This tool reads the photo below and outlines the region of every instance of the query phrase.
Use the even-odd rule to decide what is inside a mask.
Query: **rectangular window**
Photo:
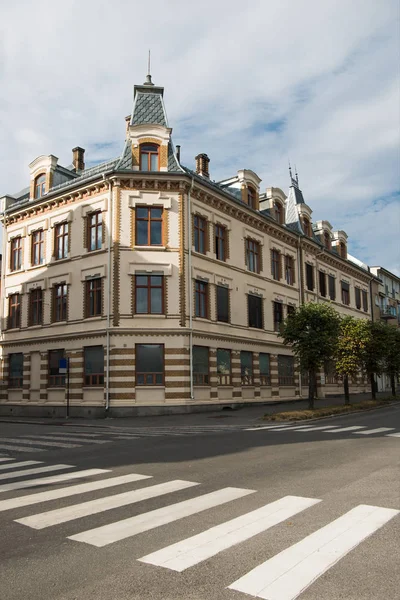
[[[44,230],[39,230],[32,233],[32,253],[31,262],[33,266],[44,264]]]
[[[254,385],[253,366],[253,353],[248,351],[241,351],[240,354],[241,376],[241,385]]]
[[[104,353],[103,346],[90,346],[88,347],[84,347],[84,386],[104,386]]]
[[[295,281],[294,268],[294,259],[290,256],[285,255],[285,275],[286,283],[289,285],[293,285]]]
[[[289,317],[294,314],[295,314],[296,310],[296,307],[292,305],[288,305],[287,308],[287,316]]]
[[[217,365],[218,385],[231,385],[231,351],[224,349],[217,349]]]
[[[135,275],[135,310],[136,314],[164,314],[164,277],[161,275]]]
[[[355,290],[355,299],[356,307],[357,309],[361,309],[361,292],[360,288],[356,287]]]
[[[23,384],[23,353],[13,353],[8,355],[9,365],[9,370],[8,387],[13,388],[22,388]]]
[[[12,329],[21,327],[21,294],[13,294],[9,296],[8,328]]]
[[[225,322],[228,323],[230,319],[229,318],[229,288],[222,286],[216,286],[217,302],[217,321]]]
[[[280,332],[282,326],[283,320],[283,304],[279,302],[273,302],[273,311],[274,327],[274,331],[276,332]]]
[[[327,293],[326,286],[326,275],[323,271],[319,271],[319,292],[321,296],[326,297]]]
[[[219,225],[215,225],[215,246],[216,258],[222,261],[226,261],[226,254],[227,254],[226,250],[227,240],[226,227]]]
[[[336,286],[335,277],[331,275],[328,276],[329,292],[329,296],[332,301],[336,300]]]
[[[11,250],[10,267],[11,271],[15,271],[21,269],[22,265],[22,237],[17,237],[11,240]]]
[[[64,374],[60,374],[59,371],[60,360],[65,359],[65,349],[61,349],[57,350],[50,350],[48,353],[48,387],[65,387],[66,376]]]
[[[278,381],[280,386],[295,386],[294,375],[294,358],[290,356],[278,355]]]
[[[249,239],[245,239],[246,259],[246,265],[248,270],[256,273],[260,273],[261,268],[260,267],[260,244],[256,241]]]
[[[307,289],[311,291],[315,290],[314,289],[314,269],[312,265],[308,264],[306,264],[306,281]]]
[[[249,293],[247,297],[248,301],[248,326],[254,328],[263,329],[263,298]]]
[[[88,250],[91,251],[97,250],[102,248],[102,232],[103,228],[102,217],[102,211],[97,211],[92,213],[87,216],[88,238]]]
[[[194,245],[195,251],[200,252],[198,253],[206,254],[207,248],[207,221],[205,218],[195,215],[194,218]]]
[[[280,263],[281,257],[280,252],[272,248],[271,253],[271,270],[272,278],[275,280],[280,280]]]
[[[102,278],[96,278],[85,281],[85,317],[87,318],[102,315]]]
[[[201,346],[193,346],[193,385],[209,385],[209,348]]]
[[[67,305],[68,291],[67,284],[59,284],[54,286],[53,291],[53,305],[52,310],[53,318],[53,322],[66,321],[67,319]]]
[[[350,288],[349,284],[343,281],[341,281],[341,289],[342,303],[345,305],[350,305]]]
[[[363,306],[363,310],[366,312],[368,312],[368,296],[367,291],[364,291],[363,289],[362,294]]]
[[[260,383],[260,384],[269,386],[271,385],[270,368],[270,355],[266,353],[260,353],[259,356]]]
[[[164,385],[164,344],[136,344],[136,386],[143,386]]]
[[[29,313],[28,318],[29,326],[41,325],[43,321],[43,290],[39,288],[30,291],[29,296]]]
[[[197,317],[208,318],[208,283],[196,279],[195,284],[195,316]]]
[[[159,207],[136,207],[136,230],[135,243],[139,246],[158,246],[162,245],[162,231],[163,209]]]
[[[69,235],[69,223],[63,223],[59,224],[55,227],[55,257],[57,260],[69,257],[68,256],[68,247],[69,243],[68,239]]]

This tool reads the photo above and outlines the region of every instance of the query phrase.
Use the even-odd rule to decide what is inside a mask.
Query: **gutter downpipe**
[[[188,194],[188,216],[187,220],[188,238],[188,271],[189,293],[189,349],[190,371],[190,396],[191,400],[194,400],[193,380],[193,301],[192,278],[192,229],[191,206],[191,195],[194,185],[194,177],[192,177],[192,182]]]
[[[111,313],[111,247],[112,241],[113,209],[112,180],[108,179],[109,189],[109,196],[108,200],[109,204],[108,217],[108,237],[107,260],[107,311],[106,334],[106,387],[105,410],[106,416],[108,412],[110,401],[110,335]],[[103,173],[103,180],[106,181],[106,177]]]

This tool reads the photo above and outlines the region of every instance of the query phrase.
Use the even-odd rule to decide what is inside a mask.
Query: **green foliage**
[[[339,375],[350,377],[357,374],[363,365],[363,360],[369,340],[369,321],[363,319],[359,319],[349,316],[345,316],[340,323],[340,332],[335,356],[336,362],[335,368]]]
[[[396,376],[400,375],[400,330],[392,326],[386,326],[386,343],[384,359],[384,370],[391,376]]]
[[[374,374],[381,375],[385,368],[385,358],[387,350],[388,338],[388,326],[381,322],[375,322],[367,321],[367,331],[366,342],[362,357],[362,364],[365,371],[369,374]]]

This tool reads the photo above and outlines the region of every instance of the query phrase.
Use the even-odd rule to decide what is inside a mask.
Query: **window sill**
[[[105,248],[101,247],[103,248],[94,249],[96,250],[91,250],[87,248],[86,251],[86,255],[93,255],[104,252]]]
[[[165,388],[165,384],[164,383],[162,384],[154,385],[138,384],[136,382],[135,387],[137,387],[143,389],[156,389]]]
[[[68,321],[64,320],[65,321],[56,321],[49,324],[51,326],[64,325],[68,324]]]
[[[53,386],[49,386],[46,388],[48,391],[57,390],[66,390],[66,386],[57,386],[51,385]]]
[[[9,332],[13,332],[20,331],[21,329],[21,327],[17,327],[13,328],[7,328],[3,331]]]
[[[99,321],[106,317],[102,315],[95,315],[93,316],[84,317],[84,319],[82,319],[86,322],[87,321],[93,322],[91,321]]]
[[[143,250],[147,251],[152,250],[160,251],[168,249],[167,248],[167,247],[163,245],[136,245],[132,248],[135,250]]]
[[[86,386],[82,386],[82,389],[83,391],[88,390],[98,389],[99,390],[104,390],[105,388],[103,384],[98,384],[100,385]]]
[[[210,322],[210,318],[206,317],[194,316],[193,319],[201,322],[205,322],[209,323]]]
[[[164,319],[168,316],[164,314],[154,313],[138,313],[140,314],[135,314],[134,313],[133,318],[153,318]]]
[[[22,273],[26,270],[22,267],[19,269],[13,270],[9,270],[7,273],[7,275],[12,275],[20,273]]]
[[[198,388],[207,388],[207,389],[211,387],[211,384],[194,384],[193,387]]]
[[[69,256],[62,258],[54,258],[53,256],[50,262],[47,266],[51,266],[55,264],[63,263],[68,261],[71,260],[71,257]]]
[[[26,271],[31,271],[37,269],[47,267],[46,262],[41,263],[43,264],[35,265],[31,265],[28,267],[27,267]]]
[[[43,324],[38,324],[34,325],[28,325],[28,328],[30,331],[33,330],[41,329],[43,326]]]

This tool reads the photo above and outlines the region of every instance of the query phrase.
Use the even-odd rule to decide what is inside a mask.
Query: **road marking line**
[[[394,429],[395,428],[381,427],[380,428],[370,429],[372,430],[359,431],[355,432],[355,434],[362,435],[369,435],[377,433],[379,433],[387,431],[393,431]]]
[[[27,446],[34,446],[32,445],[39,446],[51,447],[70,448],[79,447],[78,445],[74,444],[58,443],[41,441],[41,438],[35,438],[35,441],[31,441],[25,438],[19,438],[18,440],[9,438],[0,438],[0,442],[4,441],[8,443],[21,443]]]
[[[384,437],[400,437],[400,433],[394,433],[392,434],[388,434]]]
[[[41,529],[59,524],[87,516],[128,505],[181,490],[198,485],[198,483],[181,480],[176,480],[144,488],[86,502],[38,514],[28,517],[15,520],[19,523],[35,529]]]
[[[63,429],[62,431],[55,431],[49,432],[49,435],[69,435],[71,434],[75,436],[92,437],[99,437],[103,434],[99,433],[88,433],[80,431],[68,430]]]
[[[324,430],[333,429],[339,426],[333,425],[335,426],[329,425],[331,426],[317,426],[313,427],[311,426],[302,428],[300,431],[301,432],[315,431],[320,430]],[[297,428],[294,429],[297,430]]]
[[[364,505],[359,505],[334,521],[263,563],[229,586],[230,589],[268,600],[294,600],[319,577],[359,544],[400,512],[397,510]]]
[[[286,428],[292,427],[292,425],[284,425],[286,426],[278,425],[273,425],[269,426],[255,427],[245,429],[245,431],[252,431],[265,430],[280,429],[285,427]]]
[[[19,452],[45,452],[48,450],[42,449],[44,448],[22,446],[18,446],[7,444],[0,444],[0,449],[9,450]]]
[[[0,465],[0,470],[4,470],[12,468],[30,466],[36,464],[43,464],[42,461],[22,461],[24,462],[20,462],[8,464],[4,464]]]
[[[58,440],[62,442],[65,441],[94,444],[104,444],[109,442],[105,440],[104,441],[72,437],[68,436],[60,436],[50,435],[40,436],[40,439],[47,440],[52,441],[50,440],[58,441]],[[34,440],[38,439],[37,436],[25,436],[24,438],[30,439],[34,439]]]
[[[180,572],[213,556],[220,552],[248,539],[278,524],[321,501],[322,500],[291,496],[287,496],[246,514],[217,526],[211,528],[199,534],[140,558],[139,561],[159,566]]]
[[[5,457],[4,458],[0,458],[0,462],[12,461],[16,459],[13,458]]]
[[[85,493],[100,489],[100,490],[152,478],[151,476],[136,474],[129,474],[127,475],[114,477],[57,489],[44,492],[40,492],[15,498],[0,501],[0,512],[8,510],[32,505],[57,499]]]
[[[88,469],[79,471],[42,478],[37,478],[29,480],[0,485],[0,493],[9,491],[46,485],[55,484],[62,482],[105,473],[110,472],[110,470],[104,469]]]
[[[0,474],[0,480],[7,479],[23,477],[30,475],[53,471],[58,470],[69,469],[74,467],[72,465],[62,464],[52,465],[19,471],[11,472]]]
[[[325,431],[328,433],[337,433],[342,432],[353,431],[361,429],[365,429],[365,426],[348,426],[350,427],[346,427],[337,429],[330,431]]]
[[[139,439],[138,437],[134,436],[117,436],[113,439],[124,440],[132,440]]]
[[[229,487],[200,496],[155,510],[77,534],[69,537],[69,539],[86,543],[98,547],[102,547],[138,534],[201,512],[210,508],[215,507],[233,500],[255,493],[255,490],[250,490]]]

